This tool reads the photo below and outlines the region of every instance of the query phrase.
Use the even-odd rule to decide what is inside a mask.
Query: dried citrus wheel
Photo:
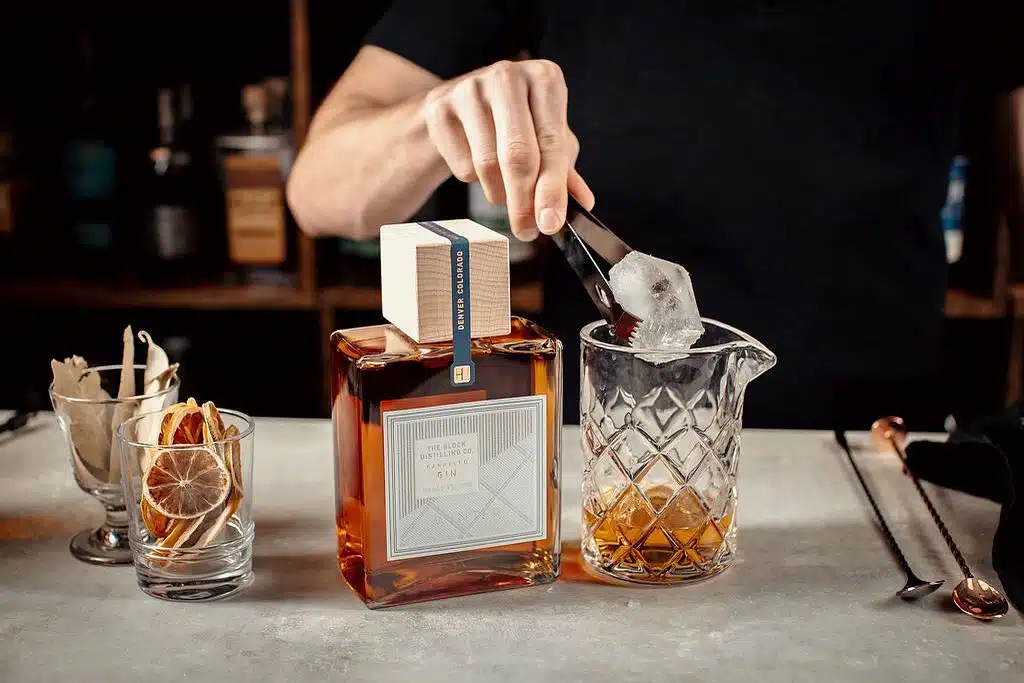
[[[143,478],[144,497],[156,512],[173,519],[190,519],[204,515],[223,504],[231,489],[230,475],[220,458],[213,451],[203,448],[184,450],[165,450],[158,455]]]

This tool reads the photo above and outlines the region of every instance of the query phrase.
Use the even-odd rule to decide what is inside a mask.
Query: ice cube
[[[612,267],[609,274],[609,281],[612,291],[622,308],[642,321],[633,336],[632,345],[639,348],[673,350],[688,350],[704,332],[689,274],[682,266],[634,250]]]

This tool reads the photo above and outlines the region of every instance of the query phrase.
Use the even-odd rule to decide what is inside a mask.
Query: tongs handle
[[[569,195],[566,224],[552,238],[583,285],[604,319],[613,327],[623,319],[623,310],[615,299],[607,279],[591,253],[591,248],[612,266],[633,250]]]
[[[586,209],[570,194],[568,200],[566,224],[572,227],[585,245],[595,252],[610,265],[615,265],[633,249]]]

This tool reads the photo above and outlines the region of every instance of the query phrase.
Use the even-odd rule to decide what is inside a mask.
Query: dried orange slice
[[[242,475],[242,467],[240,454],[241,448],[241,442],[236,438],[240,433],[239,429],[234,425],[230,425],[225,430],[222,438],[230,440],[225,443],[225,460],[230,472],[233,486],[239,495],[243,494]]]
[[[203,442],[203,430],[204,420],[201,408],[193,398],[189,398],[186,402],[175,404],[165,409],[161,424],[159,441],[160,445],[185,444],[195,444]]]
[[[143,478],[143,491],[145,499],[157,513],[173,519],[190,519],[205,515],[224,503],[231,490],[231,478],[222,460],[211,450],[204,448],[196,448],[185,450],[165,450],[157,456]]]
[[[142,520],[146,527],[153,536],[159,539],[166,537],[170,531],[171,521],[169,518],[157,512],[149,503],[144,496],[140,502],[140,512]]]
[[[207,443],[218,441],[224,438],[224,423],[215,405],[211,402],[207,402],[202,405],[203,425],[202,432],[203,440]]]

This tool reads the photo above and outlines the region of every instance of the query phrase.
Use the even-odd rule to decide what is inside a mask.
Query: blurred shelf
[[[205,285],[169,288],[120,287],[67,280],[47,282],[23,282],[0,284],[0,303],[27,305],[95,307],[100,308],[172,308],[198,310],[206,309],[307,310],[326,308],[357,311],[376,311],[380,309],[381,297],[379,287],[362,285],[340,285],[323,288],[313,297],[293,287],[258,285]],[[511,303],[514,312],[528,314],[539,313],[542,305],[542,285],[539,281],[512,286]]]
[[[946,318],[955,319],[998,319],[1008,316],[1008,303],[999,297],[982,297],[971,295],[959,290],[948,290],[946,297],[944,313]],[[1020,295],[1024,300],[1024,289]]]
[[[323,306],[342,310],[375,311],[380,310],[381,302],[380,290],[376,287],[353,285],[338,285],[320,289],[319,300]],[[543,285],[539,282],[530,282],[511,286],[511,308],[514,313],[529,314],[539,313],[542,307]]]
[[[133,0],[91,0],[85,3],[74,0],[40,0],[32,3],[14,3],[0,10],[0,17],[56,20],[79,19],[118,19],[176,17],[205,18],[220,17],[239,19],[260,17],[279,18],[287,13],[286,4],[273,0],[218,0],[212,3],[205,0],[178,0],[174,2],[163,1],[140,3]]]
[[[168,288],[120,287],[67,280],[69,281],[0,283],[0,302],[15,304],[82,306],[106,308],[134,307],[143,308],[218,309],[277,309],[298,310],[316,308],[316,302],[311,296],[295,288],[290,287],[259,285],[222,285],[216,284]]]

